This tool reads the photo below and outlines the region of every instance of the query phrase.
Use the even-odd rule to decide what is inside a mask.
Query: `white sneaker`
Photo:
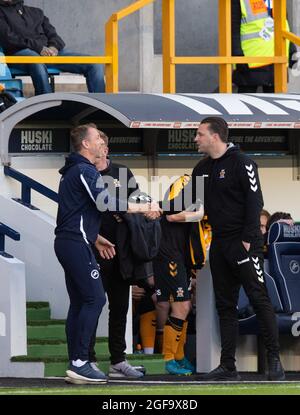
[[[115,365],[111,365],[109,371],[108,376],[112,378],[140,378],[144,376],[144,373],[136,369],[130,365],[126,360]]]

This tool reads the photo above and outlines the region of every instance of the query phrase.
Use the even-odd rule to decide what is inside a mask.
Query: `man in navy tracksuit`
[[[269,371],[268,380],[284,380],[284,373],[279,357],[278,331],[273,308],[268,295],[264,281],[263,266],[263,240],[260,228],[260,215],[263,205],[263,201],[256,164],[246,155],[240,152],[239,148],[228,142],[228,125],[222,118],[212,117],[202,120],[195,139],[199,151],[209,155],[197,164],[192,173],[192,181],[195,189],[195,179],[199,176],[205,176],[204,192],[205,198],[204,202],[205,212],[212,227],[212,241],[210,249],[210,262],[217,308],[220,324],[221,346],[221,365],[201,378],[205,380],[240,380],[235,365],[235,354],[238,331],[237,305],[240,286],[243,286],[255,311],[268,355]]]
[[[74,128],[71,133],[71,140],[75,151],[66,160],[66,165],[59,171],[62,175],[59,188],[59,196],[55,246],[56,255],[65,272],[66,285],[70,300],[70,305],[66,325],[66,329],[70,366],[67,372],[68,377],[75,381],[82,382],[88,381],[95,382],[106,382],[106,377],[93,363],[89,362],[89,347],[97,325],[98,319],[105,302],[105,296],[100,274],[100,270],[91,248],[94,243],[98,250],[104,249],[112,258],[115,253],[113,244],[98,235],[100,224],[100,210],[104,211],[108,208],[112,211],[145,211],[148,207],[141,204],[135,205],[111,197],[103,182],[100,174],[94,166],[94,162],[105,149],[105,144],[94,124],[87,124]],[[155,211],[150,214],[155,215]]]
[[[116,378],[119,377],[138,378],[143,376],[142,372],[129,364],[126,359],[126,342],[125,338],[128,308],[130,296],[130,280],[125,280],[122,275],[118,250],[118,236],[120,224],[123,220],[121,216],[105,212],[102,216],[100,234],[116,245],[116,257],[108,259],[105,255],[105,259],[96,253],[96,258],[100,264],[103,284],[107,294],[109,303],[109,320],[108,344],[110,355],[111,365],[107,376]],[[109,152],[108,145],[108,138],[104,132],[100,131],[100,135],[105,143],[105,152],[102,157],[97,158],[95,165],[103,178],[111,179],[115,189],[115,193],[118,198],[125,189],[129,196],[138,190],[138,185],[130,169],[125,166],[111,162],[107,157]]]

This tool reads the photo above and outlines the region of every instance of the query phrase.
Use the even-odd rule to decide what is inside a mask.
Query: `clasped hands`
[[[53,46],[49,46],[51,47],[44,46],[41,52],[40,53],[41,56],[57,56],[58,52],[58,50]]]

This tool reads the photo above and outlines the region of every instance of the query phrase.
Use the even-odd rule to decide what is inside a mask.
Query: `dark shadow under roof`
[[[91,120],[113,123],[115,125],[121,124],[129,128],[141,128],[196,129],[203,118],[210,116],[221,116],[228,122],[230,128],[300,128],[300,95],[294,94],[144,94],[134,93],[104,94],[52,93],[38,96],[23,100],[0,114],[0,152],[2,160],[8,160],[8,144],[10,133],[17,124],[27,122],[42,121],[48,123],[65,122],[69,125],[74,125]]]

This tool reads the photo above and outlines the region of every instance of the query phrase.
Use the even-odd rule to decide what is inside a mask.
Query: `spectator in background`
[[[24,0],[0,0],[0,46],[3,48],[5,55],[24,56],[86,56],[79,53],[65,49],[65,44],[41,9],[24,5]],[[103,69],[102,65],[96,64],[14,64],[13,66],[29,73],[32,79],[36,95],[52,92],[49,79],[47,68],[54,68],[64,72],[69,72],[84,75],[86,79],[87,87],[89,92],[105,92]]]
[[[264,210],[261,211],[260,220],[260,228],[263,235],[264,241],[264,255],[266,259],[268,256],[268,238],[269,230],[272,224],[276,222],[283,222],[291,226],[294,225],[294,221],[289,213],[283,212],[276,212],[271,215],[268,211]]]
[[[263,235],[265,235],[267,232],[267,223],[271,215],[270,214],[267,210],[263,209],[260,214],[260,228]]]
[[[267,222],[271,215],[270,214],[267,210],[262,209],[261,213],[260,214],[260,229],[263,236],[264,243],[263,247],[264,257],[268,256],[267,255],[267,234],[268,236],[267,227]]]
[[[231,0],[232,12],[232,50],[233,56],[274,56],[274,23],[272,15],[272,5],[270,1],[266,0]],[[239,93],[252,93],[257,92],[258,87],[262,86],[263,92],[270,93],[274,93],[274,65],[268,65],[261,63],[253,63],[249,64],[237,64],[233,74],[233,82],[238,88]],[[292,56],[297,50],[294,44],[287,43],[287,54],[290,58],[290,67],[293,67]]]
[[[272,224],[276,222],[282,222],[292,226],[294,225],[294,221],[290,213],[277,211],[279,212],[277,212],[273,213],[269,218],[266,227],[267,232],[268,232]]]

